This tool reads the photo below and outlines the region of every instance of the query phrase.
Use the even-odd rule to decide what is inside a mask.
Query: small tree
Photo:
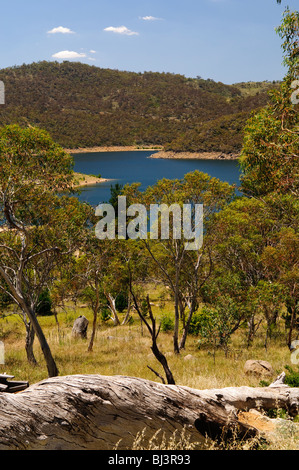
[[[81,248],[82,252],[75,262],[75,268],[71,275],[75,286],[75,296],[80,298],[87,302],[93,313],[93,323],[91,337],[89,342],[88,351],[92,351],[96,333],[98,313],[102,309],[107,306],[107,300],[104,294],[103,285],[103,281],[106,273],[109,268],[109,263],[111,259],[111,244],[109,240],[105,241],[101,241],[94,237],[92,233],[87,233],[85,241]]]

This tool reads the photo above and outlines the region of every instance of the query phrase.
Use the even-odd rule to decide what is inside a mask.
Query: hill
[[[73,62],[39,62],[0,70],[0,79],[5,83],[6,93],[6,105],[0,107],[0,125],[14,123],[37,126],[48,130],[54,139],[67,148],[102,146],[163,146],[166,150],[183,151],[210,151],[233,152],[240,150],[242,142],[242,129],[251,111],[265,105],[268,99],[267,92],[273,85],[268,83],[227,85],[212,80],[192,79],[169,73],[155,73],[151,72],[137,73],[106,69]]]

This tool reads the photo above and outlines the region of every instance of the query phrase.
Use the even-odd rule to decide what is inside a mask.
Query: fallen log
[[[167,436],[173,435],[174,430],[185,430],[193,442],[204,442],[207,435],[211,439],[218,439],[226,428],[228,434],[236,431],[240,437],[251,437],[260,435],[260,428],[246,419],[246,414],[252,409],[260,409],[267,410],[279,407],[287,410],[290,415],[298,414],[299,398],[299,388],[288,388],[279,381],[277,385],[265,388],[233,387],[221,389],[199,390],[177,385],[166,385],[138,378],[115,376],[111,377],[96,375],[75,375],[47,379],[33,385],[21,392],[13,395],[4,393],[0,393],[0,450],[113,450],[117,444],[119,449],[130,449],[136,435],[145,430],[150,438],[158,429]]]

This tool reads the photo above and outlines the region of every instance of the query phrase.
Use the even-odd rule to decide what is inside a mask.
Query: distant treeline
[[[178,74],[145,72],[137,73],[106,69],[79,63],[69,62],[58,63],[44,61],[0,70],[0,79],[5,83],[6,93],[6,104],[0,107],[0,125],[15,123],[40,127],[49,131],[53,138],[63,146],[68,148],[102,146],[124,146],[128,145],[149,146],[163,146],[166,150],[183,151],[208,151],[235,152],[241,149],[243,136],[242,129],[251,112],[264,106],[268,100],[267,91],[276,86],[275,82],[268,82],[228,85],[208,79],[204,80],[199,77],[192,79]]]

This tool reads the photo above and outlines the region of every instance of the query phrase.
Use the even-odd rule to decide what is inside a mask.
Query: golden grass
[[[163,370],[151,352],[151,340],[146,328],[141,326],[140,320],[135,316],[133,324],[124,326],[113,327],[111,323],[104,323],[99,320],[93,351],[88,353],[89,336],[91,332],[92,314],[90,310],[82,307],[77,309],[70,307],[65,311],[61,311],[58,315],[59,329],[54,316],[39,318],[61,375],[85,374],[120,375],[140,377],[158,382],[161,380],[149,370],[148,365],[163,375]],[[244,374],[244,365],[247,359],[268,360],[271,364],[277,376],[285,369],[285,365],[292,366],[290,353],[286,347],[283,335],[271,341],[267,350],[263,347],[264,331],[262,328],[252,347],[248,350],[244,345],[244,334],[241,330],[234,337],[227,354],[222,350],[217,350],[214,358],[213,351],[206,348],[198,350],[198,338],[189,336],[185,350],[179,355],[173,354],[172,334],[161,332],[157,342],[166,356],[177,384],[199,389],[247,386],[260,387],[260,378],[250,377]],[[0,339],[5,344],[5,364],[0,366],[0,372],[15,376],[16,380],[28,380],[31,385],[47,377],[47,369],[37,339],[35,339],[34,350],[38,365],[34,367],[28,364],[25,351],[25,327],[17,314],[0,319]],[[85,315],[90,322],[87,341],[72,338],[72,327],[75,320],[79,315]],[[283,432],[286,438],[280,438],[270,444],[276,450],[284,448],[298,448],[297,428]],[[153,309],[156,316],[161,315],[162,311],[156,303]],[[145,444],[138,441],[140,446]]]
[[[85,315],[90,322],[89,335],[91,331],[92,313],[86,308],[70,308],[65,312],[58,313],[59,329],[53,316],[39,318],[56,361],[61,375],[78,374],[125,375],[141,377],[156,381],[160,380],[147,368],[147,364],[161,373],[164,373],[151,352],[151,340],[145,326],[141,327],[140,321],[136,316],[132,325],[114,327],[99,320],[94,346],[92,353],[87,351],[89,340],[77,340],[72,337],[72,327],[75,320],[79,315]],[[256,343],[252,348],[248,349],[242,345],[242,332],[235,336],[227,354],[222,350],[216,351],[215,358],[212,349],[198,349],[198,338],[189,336],[185,350],[179,355],[173,354],[172,334],[161,332],[158,341],[162,351],[166,356],[177,383],[183,385],[200,389],[207,388],[219,388],[231,386],[259,386],[260,379],[246,376],[243,371],[244,365],[247,359],[257,359],[270,361],[277,375],[283,371],[286,364],[291,366],[291,356],[285,345],[283,338],[273,341],[266,351],[263,345],[262,337],[256,339]],[[28,366],[24,347],[25,335],[25,328],[17,314],[0,320],[0,336],[5,346],[5,365],[0,365],[0,373],[6,372],[21,380],[28,380],[31,384],[47,377],[47,372],[37,338],[35,342],[34,349],[38,363],[37,367]],[[159,308],[154,306],[154,310],[159,315]]]

